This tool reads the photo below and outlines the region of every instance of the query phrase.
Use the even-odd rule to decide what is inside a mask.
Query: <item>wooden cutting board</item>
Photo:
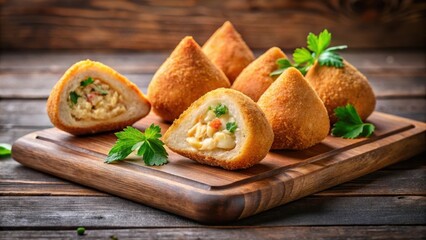
[[[309,149],[301,151],[273,151],[259,164],[246,170],[230,171],[203,165],[169,151],[169,164],[157,167],[148,167],[140,160],[131,160],[114,164],[105,164],[104,160],[109,150],[116,140],[112,133],[81,137],[76,137],[54,128],[35,132],[18,139],[13,146],[13,158],[24,165],[44,172],[106,192],[205,223],[220,223],[244,218],[364,175],[399,161],[407,159],[425,150],[426,142],[425,137],[426,124],[386,114],[375,112],[368,120],[376,125],[376,131],[372,137],[351,140],[329,136],[319,144]],[[164,133],[168,126],[154,115],[150,115],[133,125],[142,130],[152,123],[160,124]]]

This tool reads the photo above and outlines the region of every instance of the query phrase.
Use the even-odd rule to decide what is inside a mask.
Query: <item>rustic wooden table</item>
[[[253,239],[348,238],[378,238],[387,239],[398,238],[421,239],[426,237],[426,174],[425,153],[352,181],[246,219],[223,226],[212,226],[202,225],[187,219],[75,184],[22,166],[10,158],[0,160],[0,239],[43,238],[77,238],[76,228],[83,225],[86,229],[86,238],[108,238],[114,235],[120,239],[134,238],[139,239]],[[0,56],[0,142],[12,143],[18,138],[30,132],[51,126],[45,110],[45,102],[53,85],[70,65],[79,60],[88,58],[100,61],[114,68],[136,83],[144,92],[154,72],[166,57],[165,53],[3,53]],[[423,50],[401,51],[378,50],[374,51],[352,51],[341,54],[358,68],[370,79],[378,99],[376,110],[426,122],[426,60]]]

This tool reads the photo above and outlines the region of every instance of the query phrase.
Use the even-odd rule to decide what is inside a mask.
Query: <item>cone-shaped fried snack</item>
[[[299,150],[308,148],[318,143],[328,135],[330,126],[327,112],[323,103],[314,90],[297,69],[291,67],[284,71],[265,92],[259,99],[258,104],[265,114],[274,132],[274,142],[271,149],[290,149]]]
[[[123,76],[109,67],[97,62],[86,60],[78,62],[69,68],[62,77],[55,85],[47,101],[47,112],[50,119],[54,126],[65,131],[75,135],[80,135],[100,132],[121,129],[126,126],[131,125],[135,122],[149,113],[150,109],[150,104],[138,87]]]
[[[258,106],[250,98],[239,92],[231,89],[221,88],[208,93],[193,103],[172,125],[167,131],[164,136],[165,144],[172,150],[182,155],[201,163],[220,167],[231,170],[247,168],[259,162],[265,157],[269,150],[273,141],[273,132],[264,114]]]
[[[248,64],[254,60],[254,56],[252,52],[240,35],[229,21],[227,21],[209,38],[203,46],[203,51],[212,61],[215,65],[223,71],[228,78],[231,84],[233,83],[236,78],[240,73]]]
[[[376,102],[374,93],[366,77],[347,61],[344,61],[344,67],[340,68],[321,66],[317,63],[310,69],[306,75],[306,78],[310,83],[324,103],[329,115],[331,123],[334,123],[338,120],[334,114],[334,109],[340,106],[344,106],[349,103],[353,105],[362,119],[363,120],[367,119],[370,114],[374,111]]]
[[[247,66],[240,74],[233,83],[232,88],[241,92],[245,94],[251,98],[255,101],[258,101],[259,98],[274,81],[276,77],[271,77],[270,73],[277,69],[276,61],[281,58],[287,58],[285,54],[277,47],[273,47],[260,56],[254,61]]]
[[[165,120],[170,122],[179,117],[180,114],[190,106],[190,104],[206,93],[214,89],[222,87],[230,87],[230,83],[226,77],[205,55],[199,46],[192,37],[185,37],[179,44],[168,58],[157,71],[149,85],[148,90],[148,95],[155,113]]]

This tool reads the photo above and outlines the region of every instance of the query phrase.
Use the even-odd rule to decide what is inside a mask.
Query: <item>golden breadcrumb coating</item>
[[[240,35],[229,21],[227,21],[209,38],[203,46],[203,51],[212,61],[217,67],[223,71],[228,78],[231,84],[232,84],[237,77],[246,66],[254,60],[254,56],[252,52]]]
[[[277,66],[276,61],[281,58],[287,58],[285,54],[277,47],[272,47],[245,68],[236,79],[232,86],[232,88],[241,92],[245,94],[255,101],[258,101],[259,98],[274,81],[277,78],[270,76],[270,73],[277,70]]]
[[[179,117],[180,114],[190,106],[190,104],[206,93],[217,88],[224,87],[230,87],[230,83],[226,77],[205,55],[199,46],[192,37],[185,37],[179,44],[168,58],[157,71],[154,76],[148,87],[148,98],[151,102],[153,111],[163,119],[170,122]]]
[[[371,114],[375,108],[376,101],[374,93],[366,77],[347,61],[344,61],[344,67],[340,68],[321,66],[317,63],[310,69],[306,75],[306,78],[310,83],[324,103],[327,109],[331,123],[335,123],[338,120],[334,114],[334,109],[340,106],[344,106],[350,103],[355,107],[362,120],[366,120]]]
[[[322,141],[328,135],[330,126],[327,112],[322,102],[314,90],[297,69],[291,67],[284,71],[266,91],[259,99],[258,104],[265,114],[274,132],[274,142],[271,149],[291,149],[298,150],[308,148]]]

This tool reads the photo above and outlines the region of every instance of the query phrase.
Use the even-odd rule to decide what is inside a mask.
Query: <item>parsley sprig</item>
[[[330,66],[338,68],[342,68],[344,66],[342,57],[337,53],[338,50],[342,50],[348,47],[345,45],[336,46],[332,47],[328,47],[330,44],[332,35],[325,28],[318,36],[310,32],[307,37],[307,48],[296,48],[293,54],[293,58],[294,64],[287,59],[282,58],[277,60],[278,69],[272,72],[269,76],[276,76],[281,74],[286,69],[290,67],[294,67],[298,69],[304,76],[317,60],[321,66]]]
[[[237,123],[235,122],[230,122],[226,123],[226,128],[229,132],[234,133],[235,133],[235,132],[238,127]]]
[[[213,107],[213,112],[214,112],[216,117],[219,117],[228,113],[228,109],[226,105],[220,104],[218,104],[214,109]]]
[[[134,151],[136,151],[137,156],[141,156],[147,166],[159,166],[167,163],[168,154],[163,145],[165,144],[159,139],[161,136],[161,128],[158,126],[153,124],[146,129],[144,133],[143,133],[137,129],[130,126],[126,127],[123,131],[115,133],[118,139],[114,146],[111,149],[105,162],[110,163],[117,161],[123,160]]]
[[[77,103],[79,97],[82,97],[75,92],[76,91],[71,91],[69,95],[70,97],[71,103],[73,104],[77,104]]]
[[[86,87],[87,86],[93,83],[94,83],[94,81],[92,77],[88,77],[88,78],[80,82],[80,86]]]
[[[338,107],[334,110],[335,114],[338,119],[338,121],[333,125],[332,134],[334,136],[353,139],[359,137],[359,136],[364,137],[368,137],[374,132],[375,128],[374,124],[368,123],[363,123],[361,119],[353,105],[349,104],[342,107]]]

